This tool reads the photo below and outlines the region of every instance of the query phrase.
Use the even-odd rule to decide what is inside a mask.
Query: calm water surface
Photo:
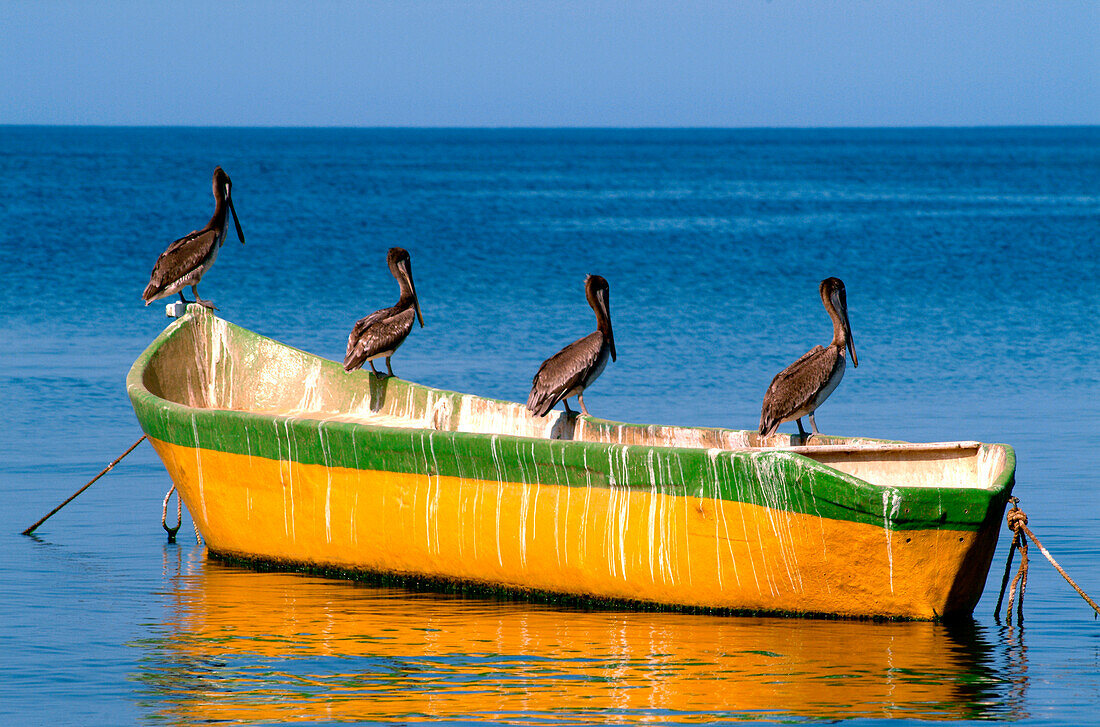
[[[205,223],[212,209],[209,178],[216,163],[228,170],[248,244],[227,243],[201,288],[227,319],[326,357],[340,358],[352,322],[397,297],[383,257],[392,244],[410,249],[426,322],[393,360],[399,375],[435,386],[522,401],[539,361],[595,326],[582,294],[586,272],[609,279],[619,357],[585,398],[594,414],[625,420],[755,428],[763,392],[775,371],[832,333],[815,288],[829,274],[845,280],[859,362],[818,415],[825,432],[913,440],[978,439],[1012,444],[1019,458],[1016,490],[1037,534],[1087,590],[1100,595],[1099,378],[1096,323],[1100,315],[1100,129],[781,131],[449,131],[48,129],[0,128],[0,577],[0,718],[4,723],[387,722],[608,722],[1002,720],[1052,724],[1100,722],[1100,621],[1043,560],[1033,561],[1024,628],[1004,628],[991,617],[1007,542],[1004,538],[975,618],[958,624],[844,622],[595,610],[423,592],[236,568],[208,559],[186,523],[179,544],[167,545],[158,521],[168,476],[146,444],[31,538],[16,535],[141,436],[122,386],[130,363],[166,323],[162,306],[139,302],[153,262],[169,241]]]

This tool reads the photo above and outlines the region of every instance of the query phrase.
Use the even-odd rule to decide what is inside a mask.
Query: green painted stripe
[[[190,408],[155,396],[142,385],[142,373],[160,346],[187,325],[202,324],[190,313],[164,331],[136,361],[128,378],[128,391],[142,428],[152,437],[181,446],[308,464],[415,474],[420,473],[490,481],[655,491],[668,495],[735,501],[826,518],[883,526],[888,517],[893,530],[937,529],[975,531],[988,519],[999,519],[1012,485],[1015,460],[1010,447],[1004,472],[993,489],[887,488],[868,483],[801,456],[787,452],[742,452],[534,439],[510,436],[392,428],[232,411]],[[386,385],[411,388],[417,399],[427,400],[429,388],[390,379]],[[232,336],[261,338],[255,333],[231,326]],[[345,377],[348,386],[363,385],[360,377]]]

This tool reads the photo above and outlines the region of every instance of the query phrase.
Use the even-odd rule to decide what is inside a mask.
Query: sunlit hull
[[[213,554],[352,574],[369,573],[613,601],[758,612],[925,618],[971,613],[981,593],[1014,477],[1014,456],[1010,447],[961,443],[921,448],[823,437],[825,448],[761,449],[753,434],[723,430],[631,426],[583,418],[577,422],[533,419],[518,405],[436,390],[394,379],[380,380],[280,344],[194,309],[166,330],[135,363],[127,383],[134,408]]]

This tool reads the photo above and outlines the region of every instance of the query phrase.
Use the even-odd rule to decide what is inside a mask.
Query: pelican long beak
[[[401,267],[409,286],[413,298],[414,306],[419,323],[421,327],[424,327],[423,319],[419,302],[411,272],[411,268],[407,263]]]
[[[227,196],[228,205],[232,215],[240,242],[243,244],[245,243],[245,238],[234,207],[231,196]]]
[[[854,345],[854,341],[851,330],[846,304],[841,305],[842,318],[846,336],[846,345],[852,357],[853,367],[858,367],[858,360]]]
[[[606,334],[608,339],[612,361],[616,361],[617,357],[609,307],[609,303],[606,298],[606,292],[600,289],[595,296],[603,314],[607,329]]]
[[[852,357],[853,367],[858,367],[858,358],[857,358],[847,310],[846,296],[842,284],[830,292],[829,297],[829,302],[833,309],[830,313],[830,317],[834,315],[838,317],[845,336],[845,344]],[[823,285],[828,281],[823,281]],[[836,321],[834,318],[834,326]]]

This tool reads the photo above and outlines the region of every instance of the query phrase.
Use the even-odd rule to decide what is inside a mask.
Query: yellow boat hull
[[[435,579],[619,601],[766,612],[802,612],[856,616],[869,615],[866,604],[873,603],[875,616],[931,619],[953,611],[952,593],[981,590],[986,572],[967,567],[972,555],[995,546],[997,529],[972,531],[934,530],[895,532],[868,524],[827,519],[737,502],[637,491],[476,480],[312,465],[185,447],[152,440],[212,552],[225,556],[345,571]]]

